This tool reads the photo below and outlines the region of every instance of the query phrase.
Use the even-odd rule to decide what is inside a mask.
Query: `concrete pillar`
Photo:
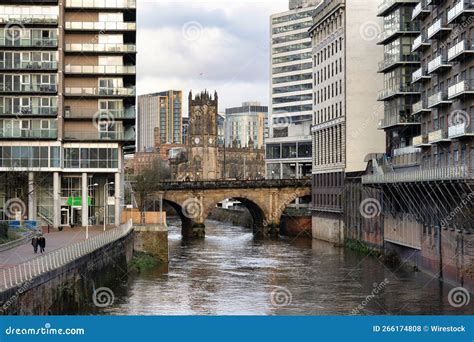
[[[115,187],[115,201],[114,206],[115,212],[114,217],[115,215],[115,225],[116,227],[120,225],[121,205],[121,175],[118,171],[115,175],[114,185]]]
[[[87,173],[82,173],[82,180],[81,184],[82,188],[82,226],[85,227],[88,223],[89,214],[88,211],[88,180]]]
[[[37,215],[36,200],[36,196],[37,196],[35,187],[34,178],[34,173],[29,171],[28,176],[28,220],[36,220]]]
[[[53,175],[53,227],[57,229],[59,227],[60,223],[60,177],[58,172],[54,172]]]

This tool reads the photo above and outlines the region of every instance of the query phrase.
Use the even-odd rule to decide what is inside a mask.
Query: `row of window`
[[[312,20],[308,20],[310,21],[306,21],[298,23],[291,24],[279,27],[273,28],[272,30],[272,34],[276,34],[283,33],[308,28],[313,25],[312,24]]]
[[[315,73],[315,85],[317,85],[331,78],[340,73],[342,73],[343,64],[342,62],[342,58],[339,58],[339,60],[336,60],[327,65],[323,67]]]
[[[118,148],[64,148],[64,168],[118,168]]]
[[[343,85],[342,80],[338,80],[340,81],[336,81],[331,84],[324,87],[318,89],[315,94],[315,104],[319,104],[325,101],[327,101],[342,94],[343,90]]]
[[[272,79],[272,83],[275,84],[290,82],[301,81],[312,79],[312,73],[307,73],[305,74],[300,74],[288,76],[278,77]]]
[[[278,67],[274,68],[273,67],[272,74],[277,74],[289,72],[307,70],[312,70],[313,66],[312,63],[300,63],[302,64],[296,64],[282,67]]]
[[[326,128],[313,133],[313,137],[314,145],[318,147],[314,154],[314,160],[315,166],[329,165],[343,162],[343,145],[344,141],[343,132],[343,125],[336,125],[331,127]]]
[[[319,109],[315,111],[315,124],[319,124],[324,122],[333,120],[338,118],[344,116],[343,109],[342,101],[339,101],[341,102],[331,104],[329,107],[329,105],[323,108],[318,107]]]
[[[273,38],[272,40],[272,44],[279,44],[288,42],[293,41],[305,39],[310,37],[308,32],[301,32],[303,33],[299,33],[291,35],[286,35],[281,37]]]
[[[297,20],[305,18],[312,18],[313,12],[314,14],[314,9],[311,10],[294,13],[282,16],[272,18],[272,24],[274,25],[286,22],[296,21]]]
[[[308,111],[312,111],[313,109],[313,105],[311,104],[307,105],[287,106],[286,107],[274,108],[273,110],[273,114],[291,113]]]
[[[311,52],[307,52],[307,53],[296,54],[292,55],[274,58],[272,59],[272,63],[275,64],[284,63],[301,60],[310,59],[311,57]]]
[[[273,54],[285,53],[286,52],[294,51],[311,48],[311,41],[307,41],[309,42],[306,42],[290,45],[280,47],[276,48],[273,48]]]
[[[273,104],[278,104],[285,103],[298,102],[312,100],[313,96],[312,94],[302,94],[304,95],[285,96],[283,97],[273,98],[272,101]]]
[[[327,60],[333,59],[332,58],[332,57],[342,50],[342,46],[343,38],[339,38],[314,55],[314,61],[315,65],[317,65],[321,64]]]
[[[334,36],[335,32],[343,27],[343,11],[333,12],[332,16],[324,20],[324,24],[318,26],[314,32],[313,31],[314,38],[317,42],[321,42],[329,37]]]
[[[310,158],[312,155],[312,144],[307,142],[302,142],[298,143],[293,143],[271,144],[267,144],[266,149],[266,159],[281,159],[304,158]]]
[[[304,83],[306,84],[301,84],[289,86],[277,87],[272,89],[273,94],[277,94],[290,92],[294,92],[307,90],[311,90],[313,86],[312,87],[312,83]]]

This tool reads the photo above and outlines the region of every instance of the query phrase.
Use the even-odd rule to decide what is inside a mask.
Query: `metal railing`
[[[15,129],[11,130],[5,129],[4,131],[0,130],[0,138],[5,139],[5,138],[9,139],[13,138],[24,139],[56,139],[58,135],[57,132],[59,131],[56,129],[31,129],[27,130],[23,129]]]
[[[0,270],[0,291],[4,291],[30,281],[39,276],[46,273],[59,268],[102,248],[107,245],[129,234],[133,229],[131,220],[117,228],[104,232],[99,235],[54,251],[34,259],[11,267],[5,268]]]
[[[451,167],[442,167],[427,169],[422,168],[418,170],[384,174],[380,174],[366,175],[362,177],[362,183],[366,184],[375,183],[389,183],[412,182],[440,181],[443,180],[457,180],[472,179],[473,175],[472,170],[467,166],[453,166]]]
[[[0,38],[0,46],[5,47],[37,47],[41,48],[48,47],[58,47],[58,39],[34,38],[28,38],[10,39]]]
[[[0,107],[0,115],[16,116],[27,115],[50,116],[56,116],[58,113],[58,108],[56,107],[38,107],[34,106],[36,107],[31,107],[13,108],[15,109]]]
[[[65,26],[66,30],[132,30],[136,30],[136,22],[86,22],[66,21]]]
[[[121,131],[101,132],[74,132],[66,131],[64,134],[64,139],[70,141],[75,141],[73,140],[82,141],[100,141],[104,140],[121,141],[131,141],[135,139],[135,135],[128,132]]]
[[[125,8],[136,9],[136,0],[66,0],[66,7],[85,8]]]
[[[110,65],[104,66],[106,65],[71,65],[69,64],[65,66],[65,72],[73,74],[136,74],[136,68],[134,65],[128,66]]]
[[[58,15],[36,15],[28,14],[30,15],[22,14],[0,14],[0,23],[5,24],[17,23],[24,24],[34,24],[53,25],[58,23]]]
[[[100,117],[107,117],[111,119],[136,119],[136,110],[134,106],[123,109],[109,110],[89,111],[91,110],[81,110],[65,111],[64,118],[85,119],[91,119],[95,117],[99,118]]]
[[[77,43],[73,44],[65,44],[65,50],[71,52],[130,52],[136,52],[136,44],[107,43],[102,43],[96,44],[86,43],[80,44],[82,43]]]
[[[65,95],[78,96],[135,96],[136,92],[135,87],[125,88],[127,87],[107,88],[80,87],[65,87]]]
[[[474,52],[474,42],[472,39],[470,42],[466,40],[462,40],[448,50],[448,61],[450,61],[463,54],[464,53],[470,52]]]
[[[448,88],[448,98],[451,99],[467,92],[474,92],[474,80],[468,79],[470,80],[463,80],[453,85]]]
[[[9,63],[2,61],[0,64],[0,69],[3,70],[56,70],[58,66],[57,61],[28,61],[20,62],[12,61]]]
[[[14,84],[16,85],[8,84],[0,84],[0,92],[9,93],[29,93],[33,92],[38,93],[53,93],[57,92],[57,85],[49,84]]]

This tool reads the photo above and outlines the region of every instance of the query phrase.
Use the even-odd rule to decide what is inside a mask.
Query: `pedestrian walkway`
[[[74,228],[65,228],[61,231],[51,229],[49,234],[47,228],[43,228],[43,233],[46,239],[46,243],[45,254],[52,252],[56,250],[86,239],[86,228],[76,227]],[[39,252],[35,254],[30,239],[27,243],[5,251],[0,252],[0,269],[8,268],[31,260],[41,255]],[[97,226],[93,227],[89,227],[89,237],[93,237],[103,232],[103,226]],[[107,229],[113,228],[112,226]]]

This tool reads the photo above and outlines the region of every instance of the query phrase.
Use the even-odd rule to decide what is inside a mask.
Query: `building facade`
[[[271,44],[270,69],[270,92],[271,104],[269,108],[269,137],[266,143],[266,178],[299,178],[311,175],[311,142],[310,127],[312,122],[313,106],[313,81],[311,41],[308,31],[312,24],[312,17],[315,10],[322,1],[316,0],[289,1],[289,10],[284,12],[272,15],[270,19],[270,38]]]
[[[377,95],[382,86],[382,77],[377,72],[377,64],[383,56],[382,48],[376,45],[361,33],[368,20],[376,21],[377,1],[339,1],[324,1],[314,12],[313,25],[310,29],[314,69],[314,117],[311,131],[313,142],[312,194],[313,226],[313,237],[340,243],[343,239],[344,190],[347,179],[357,177],[366,169],[365,157],[370,153],[383,152],[384,146],[383,132],[379,131],[375,118],[378,114]]]
[[[123,158],[124,150],[134,150],[135,136],[135,107],[136,5],[134,0],[108,2],[79,0],[48,1],[0,1],[0,137],[0,202],[2,220],[26,218],[56,227],[62,226],[94,224],[103,222],[119,224],[121,205]]]
[[[258,102],[245,102],[239,107],[235,107],[226,109],[225,122],[225,137],[226,147],[242,147],[263,148],[265,141],[266,127],[268,127],[268,106],[263,106]]]
[[[384,237],[386,245],[404,257],[410,256],[411,260],[420,268],[468,288],[474,289],[474,254],[472,250],[473,206],[474,144],[473,139],[474,95],[474,5],[472,1],[449,0],[445,1],[406,1],[394,4],[387,1],[380,3],[379,14],[387,22],[392,18],[398,18],[403,25],[394,27],[397,31],[393,39],[385,41],[386,50],[397,39],[404,47],[398,51],[392,64],[396,64],[393,70],[403,81],[397,95],[401,104],[407,107],[403,115],[385,111],[384,121],[397,123],[396,127],[384,127],[387,134],[387,151],[383,157],[372,158],[372,174],[363,178],[364,185],[383,191]],[[386,107],[392,107],[392,99],[383,98]]]
[[[178,144],[182,143],[182,92],[173,90],[138,96],[137,121],[138,128],[137,133],[138,152],[152,151],[155,146],[155,128],[158,128],[160,138],[159,140],[161,144]]]

